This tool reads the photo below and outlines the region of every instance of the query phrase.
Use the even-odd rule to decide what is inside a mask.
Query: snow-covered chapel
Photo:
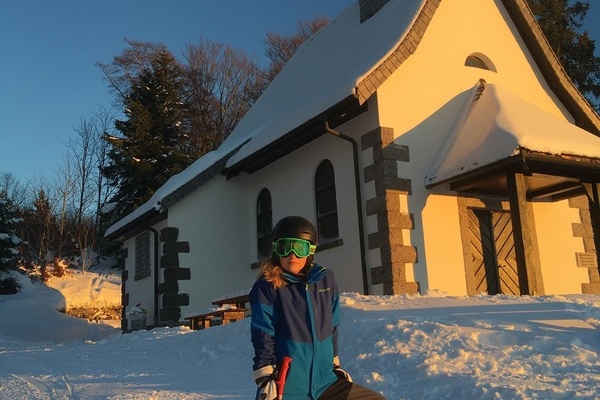
[[[183,318],[211,306],[213,298],[248,290],[256,278],[261,259],[270,256],[270,234],[273,224],[286,215],[301,215],[315,222],[320,238],[314,261],[333,270],[342,291],[369,294],[444,293],[450,295],[500,294],[523,295],[600,293],[597,249],[600,236],[600,118],[570,80],[546,40],[525,0],[359,0],[304,43],[218,150],[205,155],[160,188],[147,203],[108,229],[106,236],[122,243],[124,264],[123,281],[123,330],[128,329],[127,314],[139,302],[149,311],[147,325],[154,326]]]

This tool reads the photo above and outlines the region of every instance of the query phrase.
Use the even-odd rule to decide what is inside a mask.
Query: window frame
[[[258,260],[272,256],[272,252],[271,248],[273,223],[272,208],[272,197],[269,190],[267,188],[263,188],[258,195],[256,203],[256,211],[257,255]]]
[[[331,161],[326,159],[319,163],[316,170],[314,178],[314,189],[315,207],[319,244],[337,239],[340,235],[339,228],[339,220],[335,179],[335,170]],[[327,204],[330,208],[324,211],[321,208]]]
[[[135,249],[134,272],[134,280],[139,280],[151,276],[151,252],[150,231],[146,230],[135,236]]]
[[[497,72],[495,65],[489,57],[482,53],[476,52],[472,52],[474,53],[469,54],[465,59],[464,65],[468,67],[475,68],[492,71],[493,72]]]

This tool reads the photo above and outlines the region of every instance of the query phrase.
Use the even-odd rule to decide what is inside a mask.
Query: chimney
[[[389,0],[359,0],[360,12],[360,22],[362,23],[367,20],[378,12]]]

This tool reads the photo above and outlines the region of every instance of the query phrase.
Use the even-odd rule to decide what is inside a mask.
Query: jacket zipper
[[[312,340],[312,348],[313,352],[312,357],[312,363],[310,385],[310,395],[311,399],[314,399],[313,394],[315,389],[314,387],[314,383],[316,380],[316,375],[318,371],[317,366],[317,348],[316,343],[317,341],[315,329],[316,329],[316,311],[314,307],[314,303],[312,300],[309,284],[308,281],[305,285],[305,292],[308,309],[309,313],[310,325]]]

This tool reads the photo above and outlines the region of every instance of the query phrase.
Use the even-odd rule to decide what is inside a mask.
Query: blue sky
[[[335,17],[351,4],[352,0],[178,0],[174,1],[146,0],[1,0],[0,5],[0,172],[11,172],[23,183],[42,176],[50,181],[54,179],[56,165],[61,162],[69,135],[75,135],[73,127],[79,125],[82,118],[89,118],[101,107],[110,108],[113,98],[96,63],[100,62],[109,63],[126,48],[124,38],[163,43],[178,57],[186,44],[197,44],[201,38],[230,45],[264,61],[264,40],[268,31],[286,35],[295,32],[298,21],[313,20],[317,16]]]
[[[0,6],[0,172],[11,172],[23,183],[42,177],[51,181],[55,179],[55,169],[66,150],[65,144],[83,118],[89,118],[101,107],[110,108],[113,98],[96,63],[100,62],[109,63],[126,48],[125,38],[165,44],[174,54],[179,55],[186,44],[195,44],[202,38],[230,45],[264,61],[264,39],[269,30],[283,35],[295,32],[297,23],[322,16],[332,19],[344,10],[354,0],[125,0],[1,0]],[[594,0],[591,4],[586,26],[600,51],[600,1]]]

